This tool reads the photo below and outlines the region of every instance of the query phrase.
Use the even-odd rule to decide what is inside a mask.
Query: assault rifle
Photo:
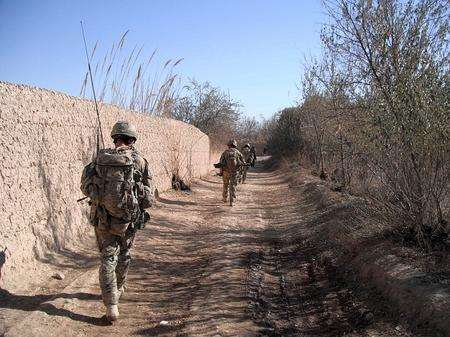
[[[219,169],[224,167],[223,164],[219,163],[216,163],[212,165],[216,168],[220,168]],[[239,166],[243,167],[241,166],[250,167],[251,165],[251,163],[244,163],[237,165]]]

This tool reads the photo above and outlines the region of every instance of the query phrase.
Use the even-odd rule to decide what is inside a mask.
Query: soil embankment
[[[121,301],[121,320],[111,327],[102,319],[103,307],[98,295],[97,272],[93,253],[80,254],[77,260],[85,260],[87,264],[72,275],[71,285],[57,291],[45,290],[46,296],[20,296],[3,291],[0,309],[6,328],[1,332],[10,337],[22,336],[25,330],[29,336],[285,336],[390,336],[421,336],[405,327],[402,316],[391,311],[387,303],[372,296],[376,293],[356,287],[356,283],[349,283],[341,267],[335,264],[332,245],[328,240],[323,224],[333,217],[333,211],[319,200],[309,184],[315,179],[307,176],[295,186],[279,171],[268,172],[260,166],[250,172],[247,184],[239,186],[237,204],[231,208],[221,202],[221,182],[219,177],[213,176],[197,181],[191,194],[169,193],[163,195],[152,213],[152,221],[147,228],[138,233],[127,291]]]

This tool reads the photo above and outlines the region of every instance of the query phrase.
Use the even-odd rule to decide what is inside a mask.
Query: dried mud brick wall
[[[4,288],[14,288],[16,280],[32,279],[33,273],[49,251],[57,251],[80,239],[91,228],[86,219],[88,206],[76,202],[82,195],[79,189],[82,168],[92,159],[96,145],[96,116],[92,102],[52,91],[0,82],[0,196],[0,252],[3,256],[0,267],[1,277],[0,286]],[[153,174],[155,187],[161,192],[171,187],[172,174],[177,171],[186,181],[207,174],[211,168],[210,143],[208,137],[193,126],[174,120],[151,117],[108,105],[100,105],[105,143],[112,146],[109,134],[112,126],[117,120],[127,120],[135,125],[140,135],[136,146],[148,161]]]

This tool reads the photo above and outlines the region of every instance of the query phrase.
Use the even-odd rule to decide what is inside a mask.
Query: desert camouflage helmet
[[[131,123],[124,121],[119,121],[114,124],[114,125],[111,132],[111,137],[113,138],[116,136],[123,135],[121,136],[126,136],[137,139],[137,133],[136,129]]]
[[[229,141],[227,145],[231,147],[237,147],[237,141],[233,139]]]
[[[244,145],[244,149],[246,147],[250,148],[251,147],[249,143],[247,143]]]

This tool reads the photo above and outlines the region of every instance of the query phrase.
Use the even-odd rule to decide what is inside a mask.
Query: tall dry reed
[[[90,59],[93,66],[94,83],[100,101],[112,104],[139,112],[159,116],[171,116],[179,89],[178,75],[174,72],[184,59],[168,60],[159,68],[156,63],[155,58],[157,52],[156,48],[149,56],[145,55],[144,45],[136,45],[129,49],[126,44],[129,29],[121,35],[120,39],[109,48],[101,56],[99,50],[100,42],[96,42],[90,54]],[[81,88],[80,96],[87,97],[88,72],[86,73]]]

